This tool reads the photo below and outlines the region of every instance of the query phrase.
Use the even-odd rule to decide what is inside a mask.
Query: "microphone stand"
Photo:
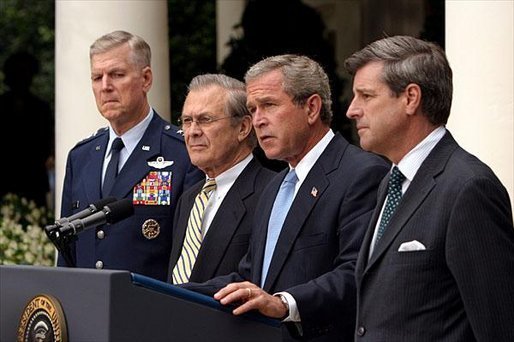
[[[59,231],[59,227],[52,229],[46,229],[51,226],[45,227],[45,231],[48,237],[57,249],[65,261],[68,267],[77,267],[71,252],[70,243],[76,241],[77,237],[73,235],[69,235],[63,234]]]

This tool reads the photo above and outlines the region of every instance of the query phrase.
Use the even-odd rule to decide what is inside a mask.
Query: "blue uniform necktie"
[[[120,151],[124,146],[123,142],[121,138],[118,137],[114,139],[111,148],[111,158],[107,167],[104,179],[102,190],[102,196],[105,197],[109,196],[113,186],[116,178],[118,174],[118,167],[120,156]]]
[[[202,223],[204,212],[211,194],[216,187],[215,179],[208,179],[199,194],[196,196],[194,204],[191,210],[180,256],[172,272],[172,278],[173,284],[180,284],[188,282],[203,240],[202,229]]]
[[[275,247],[279,237],[284,222],[292,202],[296,183],[297,183],[298,179],[294,169],[291,169],[284,179],[281,185],[273,206],[269,220],[265,250],[261,278],[261,287],[264,285]]]
[[[384,232],[392,216],[402,197],[402,184],[405,179],[405,177],[398,168],[397,166],[394,166],[388,182],[387,197],[386,203],[381,219],[376,238],[375,243],[375,247],[376,247]]]

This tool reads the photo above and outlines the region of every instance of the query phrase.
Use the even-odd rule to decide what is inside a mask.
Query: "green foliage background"
[[[198,74],[216,72],[216,45],[215,0],[168,0],[168,14],[170,57],[170,77],[172,121],[176,122],[181,112],[188,85],[191,79]]]
[[[55,19],[55,2],[52,0],[0,0],[0,66],[3,66],[6,59],[9,55],[17,51],[23,50],[33,54],[40,61],[40,67],[39,74],[35,77],[32,88],[34,93],[51,104],[54,109],[54,76],[55,70],[54,65]],[[4,84],[4,75],[3,70],[0,73],[0,93],[6,92],[6,88]]]
[[[171,102],[173,121],[177,119],[180,114],[185,96],[188,83],[196,74],[216,71],[216,41],[215,18],[215,0],[168,0],[170,58]],[[55,95],[54,85],[55,63],[55,0],[0,0],[0,66],[3,66],[7,57],[14,52],[23,50],[34,54],[40,63],[40,71],[34,80],[32,89],[35,94],[50,103],[53,110]],[[0,71],[0,94],[6,91],[3,71]]]

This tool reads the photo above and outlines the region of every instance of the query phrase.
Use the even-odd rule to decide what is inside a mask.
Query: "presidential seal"
[[[21,316],[17,333],[17,342],[67,342],[67,331],[65,319],[60,303],[55,297],[45,294],[40,294],[33,298],[26,306]]]
[[[160,231],[160,226],[158,222],[156,220],[152,219],[148,219],[143,223],[142,228],[142,233],[144,237],[150,240],[155,238],[159,235]]]

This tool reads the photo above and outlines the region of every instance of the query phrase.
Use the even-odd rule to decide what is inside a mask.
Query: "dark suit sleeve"
[[[376,163],[363,168],[356,168],[353,174],[353,180],[347,187],[346,191],[341,189],[344,194],[338,213],[338,223],[337,232],[339,248],[339,252],[333,264],[333,270],[322,275],[306,283],[286,289],[296,300],[300,314],[303,332],[303,337],[322,334],[331,329],[333,325],[342,325],[345,335],[341,340],[352,340],[355,323],[356,307],[356,288],[354,275],[356,259],[366,230],[376,203],[376,194],[379,183],[388,171],[386,163]]]
[[[514,293],[513,289],[514,279],[514,233],[511,208],[508,194],[501,184],[495,179],[482,177],[469,180],[464,186],[457,197],[452,200],[454,204],[450,214],[446,246],[447,264],[456,282],[462,299],[466,314],[476,339],[480,341],[514,341]]]

